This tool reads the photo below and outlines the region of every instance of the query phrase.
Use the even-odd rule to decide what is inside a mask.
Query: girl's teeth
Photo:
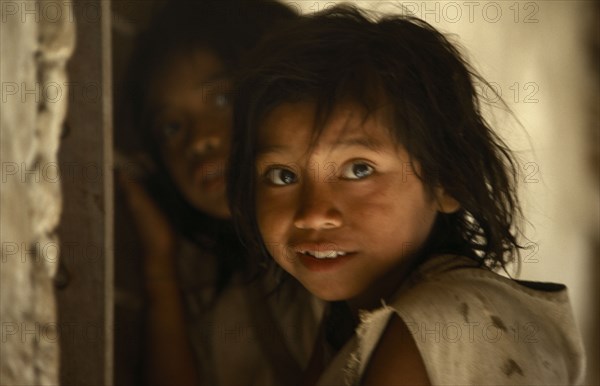
[[[343,256],[347,253],[339,251],[330,250],[328,251],[305,251],[305,255],[306,254],[310,255],[318,259],[324,259],[328,258],[331,259],[336,258],[340,256]]]

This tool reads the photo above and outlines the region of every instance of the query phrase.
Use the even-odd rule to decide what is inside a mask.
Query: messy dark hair
[[[234,108],[234,130],[228,179],[228,193],[234,222],[245,243],[258,256],[269,257],[258,228],[255,209],[257,134],[261,125],[272,110],[283,103],[312,102],[316,107],[316,138],[339,102],[354,102],[365,108],[367,116],[384,105],[393,110],[391,136],[408,151],[412,164],[419,165],[419,176],[429,193],[439,186],[460,203],[460,210],[450,214],[439,213],[430,237],[421,256],[437,253],[454,253],[469,256],[484,266],[495,269],[519,259],[518,225],[521,213],[516,191],[517,162],[507,147],[482,116],[480,102],[474,86],[475,81],[488,85],[466,62],[459,51],[446,37],[424,21],[408,16],[391,16],[376,18],[352,6],[342,5],[297,21],[264,43],[254,54],[254,60],[237,84]]]
[[[279,24],[297,17],[296,13],[288,7],[275,1],[249,0],[174,0],[166,2],[156,13],[148,28],[141,32],[136,41],[132,60],[123,92],[135,136],[140,142],[135,146],[148,156],[154,166],[143,182],[151,195],[156,201],[179,234],[218,256],[219,281],[217,287],[223,287],[232,271],[240,269],[244,265],[242,248],[230,220],[217,219],[197,209],[188,202],[177,188],[166,167],[157,136],[152,134],[152,100],[153,86],[168,70],[174,58],[191,55],[200,50],[208,50],[219,58],[223,65],[225,75],[234,77],[248,53],[269,33],[276,29]]]

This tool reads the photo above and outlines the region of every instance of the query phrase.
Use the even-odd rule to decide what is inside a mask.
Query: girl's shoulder
[[[410,275],[393,299],[393,303],[419,302],[423,301],[447,303],[449,295],[462,304],[461,295],[480,300],[474,304],[502,301],[509,301],[513,307],[518,307],[522,302],[538,303],[542,308],[554,303],[558,308],[570,304],[566,286],[562,284],[546,282],[536,282],[512,279],[484,267],[472,259],[466,257],[453,255],[440,255],[432,258],[424,263]],[[439,295],[433,298],[421,299],[421,297],[415,298],[416,294],[443,291]]]
[[[513,384],[552,383],[575,384],[582,378],[584,361],[583,348],[579,332],[573,318],[566,287],[558,284],[516,281],[479,267],[472,260],[455,256],[439,256],[422,265],[393,299],[379,309],[362,314],[354,349],[345,365],[346,384],[356,384],[363,375],[370,358],[385,332],[392,315],[398,315],[406,326],[420,354],[432,384]]]

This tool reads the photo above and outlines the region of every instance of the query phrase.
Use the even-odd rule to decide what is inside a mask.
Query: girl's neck
[[[357,296],[346,301],[356,319],[358,319],[359,310],[371,311],[381,306],[383,302],[389,302],[399,289],[402,284],[411,272],[415,269],[417,264],[423,259],[418,255],[411,258],[407,259],[401,264],[389,271],[381,278],[364,292]]]
[[[344,301],[331,302],[327,312],[323,321],[323,330],[322,339],[328,343],[328,347],[335,352],[341,349],[346,342],[353,336],[357,326],[360,322],[359,311],[371,311],[381,306],[382,301],[389,301],[395,294],[409,272],[405,263],[401,267],[397,267],[389,272],[366,291],[354,298]],[[319,343],[317,347],[326,347]]]

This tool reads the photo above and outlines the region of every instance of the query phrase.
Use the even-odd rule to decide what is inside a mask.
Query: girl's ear
[[[444,189],[440,187],[435,187],[435,197],[438,207],[438,211],[444,213],[448,213],[446,214],[457,212],[460,208],[460,203],[453,197],[446,193]]]

